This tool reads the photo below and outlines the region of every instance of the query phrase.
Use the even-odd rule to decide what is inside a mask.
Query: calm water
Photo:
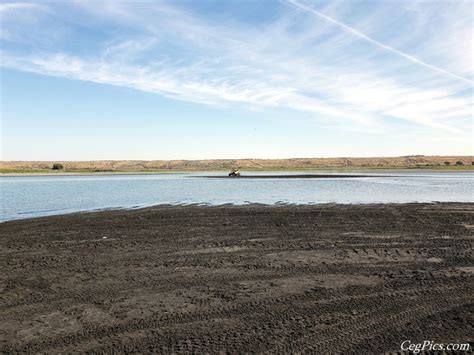
[[[420,202],[445,201],[474,202],[474,173],[401,173],[377,174],[381,177],[368,178],[324,179],[273,179],[269,180],[249,179],[211,179],[191,177],[199,174],[124,175],[92,176],[54,176],[0,177],[0,221],[109,208],[131,208],[162,204],[210,204],[215,205],[229,203],[239,204],[252,203],[264,203],[268,204],[281,203],[357,203]],[[387,175],[398,175],[395,177],[387,177]],[[208,172],[204,175],[213,174]]]

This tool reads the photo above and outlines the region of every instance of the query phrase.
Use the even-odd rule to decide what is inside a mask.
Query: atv
[[[240,173],[238,169],[234,169],[227,175],[230,177],[239,177],[240,175]]]

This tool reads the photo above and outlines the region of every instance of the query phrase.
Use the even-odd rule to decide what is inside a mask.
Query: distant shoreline
[[[246,169],[240,168],[243,174],[249,174],[263,172],[285,173],[286,172],[301,172],[301,174],[318,174],[327,172],[338,173],[360,173],[381,172],[385,173],[394,172],[443,172],[447,173],[464,172],[474,172],[474,166],[465,165],[463,166],[441,166],[409,167],[392,166],[382,167],[328,167],[306,168],[286,168]],[[23,169],[19,170],[7,169],[0,169],[0,177],[37,176],[98,176],[121,175],[151,175],[174,174],[191,174],[211,172],[222,173],[223,176],[227,176],[229,169],[200,169],[192,170],[188,169],[152,170],[117,170],[105,171],[83,170],[62,170],[56,171],[49,169],[38,170],[36,169]]]
[[[320,179],[359,178],[367,178],[380,177],[380,175],[372,175],[350,174],[294,174],[288,175],[282,174],[262,175],[244,175],[236,177],[226,176],[192,176],[190,177],[201,178],[214,179],[218,178],[239,179],[303,179],[301,178],[310,179]],[[384,175],[384,177],[394,177],[396,176],[390,175]]]
[[[61,171],[57,172],[49,170],[45,170],[44,172],[30,171],[25,170],[24,172],[0,172],[0,177],[24,177],[47,176],[103,176],[126,175],[138,175],[142,176],[151,175],[193,174],[213,171],[218,172],[222,172],[222,176],[226,178],[228,170],[200,170],[192,171],[188,170],[164,171],[112,171],[108,172],[82,171]],[[383,168],[330,168],[308,169],[290,169],[256,170],[245,170],[244,173],[267,172],[276,172],[280,173],[291,172],[296,172],[307,173],[313,175],[308,173],[330,172],[343,172],[347,173],[352,172],[378,172],[382,173],[399,172],[409,172],[413,173],[430,172],[451,173],[462,172],[474,172],[474,166],[464,166],[462,167],[439,168],[441,167],[423,168],[389,167]],[[253,177],[244,175],[241,177]],[[300,176],[306,174],[300,174]]]
[[[356,158],[352,157],[328,158],[301,158],[279,159],[215,159],[193,160],[113,160],[77,161],[0,161],[0,176],[15,175],[23,176],[28,175],[82,175],[115,174],[152,174],[175,173],[191,173],[215,171],[227,171],[237,168],[243,172],[264,171],[272,172],[299,171],[305,172],[328,171],[354,172],[359,171],[415,170],[446,171],[470,171],[474,169],[472,156],[434,156],[412,155],[413,156]],[[58,166],[59,170],[52,170],[53,166]]]

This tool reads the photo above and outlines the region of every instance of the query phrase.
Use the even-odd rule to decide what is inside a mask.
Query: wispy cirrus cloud
[[[25,14],[30,15],[30,14],[44,9],[41,5],[37,4],[30,3],[24,2],[18,2],[14,3],[0,3],[0,21],[2,25],[0,27],[0,39],[5,40],[13,40],[18,39],[19,36],[13,37],[11,33],[12,31],[19,32],[17,26],[11,21],[15,18],[20,19]]]
[[[195,8],[183,9],[172,3],[100,3],[78,2],[65,8],[49,4],[52,11],[73,11],[78,18],[87,17],[90,28],[103,30],[102,36],[94,39],[94,50],[82,53],[66,48],[43,48],[36,50],[9,48],[2,52],[2,66],[24,71],[126,87],[208,105],[290,109],[306,113],[317,119],[346,126],[379,128],[398,120],[446,131],[461,132],[470,128],[472,111],[472,71],[459,73],[440,65],[448,51],[430,49],[440,47],[432,37],[424,37],[423,31],[434,25],[423,14],[390,1],[378,6],[370,2],[374,15],[349,14],[354,2],[331,3],[316,11],[316,5],[296,0],[289,0],[278,7],[274,14],[256,23],[247,23],[244,18],[204,14]],[[414,34],[398,31],[397,22],[386,28],[386,16],[393,16],[394,11],[399,13],[398,21],[403,21],[404,15],[418,28],[416,45],[429,49],[421,60],[403,47],[409,47]],[[467,11],[460,22],[472,24],[472,16]],[[376,39],[369,34],[376,32],[388,41]],[[71,21],[72,37],[77,29],[77,22]],[[458,33],[465,31],[465,25],[452,34],[455,41]],[[122,31],[109,31],[107,26],[113,25]],[[435,24],[444,24],[446,20],[434,18]],[[338,18],[348,17],[347,24]],[[453,16],[461,16],[457,8]],[[396,48],[391,42],[400,44]]]
[[[344,23],[313,9],[311,6],[307,6],[296,0],[288,0],[288,2],[298,8],[315,15],[323,19],[340,27],[344,30],[360,38],[383,49],[393,53],[414,63],[423,66],[427,68],[449,76],[459,80],[464,81],[470,84],[474,84],[474,81],[455,74],[444,69],[430,64],[423,61],[409,54],[405,53],[379,41],[359,31],[354,28],[349,26]]]
[[[9,11],[22,10],[34,9],[38,9],[42,7],[41,6],[37,4],[25,2],[18,2],[14,3],[0,3],[0,15],[4,14]]]

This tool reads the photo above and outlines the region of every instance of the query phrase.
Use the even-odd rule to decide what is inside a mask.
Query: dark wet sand
[[[212,175],[206,176],[200,175],[192,176],[190,177],[197,178],[218,178],[241,179],[299,179],[306,178],[311,179],[344,178],[362,178],[385,177],[396,177],[391,175],[374,175],[352,174],[304,174],[292,175],[276,174],[274,175],[242,175],[237,177],[233,176],[223,175]]]
[[[288,353],[293,352],[374,352],[399,351],[402,341],[422,342],[427,339],[442,343],[468,342],[473,336],[473,258],[474,204],[443,203],[439,204],[284,206],[156,207],[139,210],[87,213],[0,223],[0,352],[105,352],[252,352]]]

